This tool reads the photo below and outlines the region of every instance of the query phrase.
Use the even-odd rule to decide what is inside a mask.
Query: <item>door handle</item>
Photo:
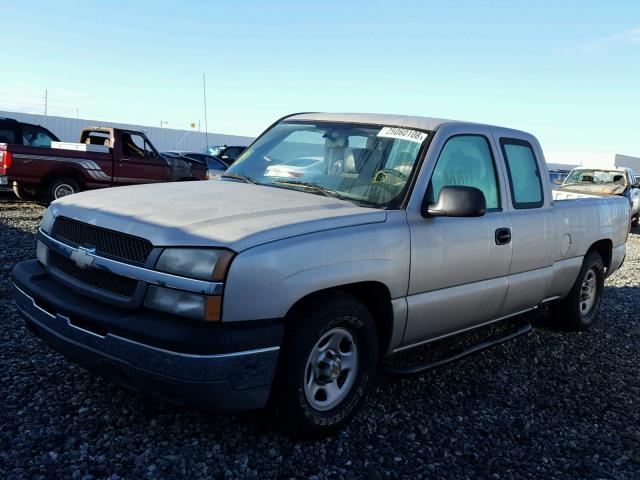
[[[511,230],[508,228],[500,228],[495,231],[495,243],[498,245],[505,245],[510,243],[511,241]]]

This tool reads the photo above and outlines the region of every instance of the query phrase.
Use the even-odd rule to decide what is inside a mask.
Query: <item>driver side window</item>
[[[152,159],[154,156],[154,152],[146,140],[142,136],[137,134],[123,133],[122,136],[122,144],[123,156],[130,158],[147,159]]]
[[[447,141],[440,154],[428,188],[430,202],[435,202],[438,198],[441,189],[445,186],[467,186],[477,188],[484,193],[487,210],[500,209],[500,198],[497,177],[492,153],[487,138],[481,135],[457,135],[452,137]]]

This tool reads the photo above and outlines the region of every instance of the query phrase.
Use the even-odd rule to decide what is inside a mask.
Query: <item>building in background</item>
[[[177,150],[182,151],[201,151],[206,147],[205,133],[192,130],[183,130],[109,122],[92,119],[79,119],[4,111],[0,111],[0,117],[12,118],[23,122],[40,125],[48,129],[64,142],[79,142],[80,133],[83,128],[90,126],[100,126],[130,129],[144,132],[159,151]],[[250,137],[215,133],[208,133],[206,137],[209,145],[248,145],[254,139]]]
[[[640,157],[636,157],[612,153],[565,152],[546,152],[545,157],[546,161],[550,170],[568,170],[580,166],[598,168],[627,167],[632,169],[636,174],[640,174]]]

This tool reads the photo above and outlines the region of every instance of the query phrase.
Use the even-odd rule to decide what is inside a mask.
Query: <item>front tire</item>
[[[61,177],[53,180],[46,186],[45,197],[48,203],[50,203],[58,199],[81,191],[80,186],[74,179],[67,177]]]
[[[359,409],[373,381],[377,365],[378,349],[376,325],[368,308],[357,298],[342,292],[336,292],[320,296],[296,308],[290,316],[280,354],[278,367],[269,404],[269,410],[278,427],[297,437],[312,438],[333,434],[347,425]]]
[[[598,317],[603,297],[605,272],[603,260],[597,252],[591,252],[584,259],[580,272],[569,294],[563,299],[556,302],[552,310],[555,318],[565,329],[576,331],[586,331]]]

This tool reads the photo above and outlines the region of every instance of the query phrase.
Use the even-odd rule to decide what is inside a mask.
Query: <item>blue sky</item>
[[[536,134],[546,150],[607,151],[640,156],[640,0],[594,1],[400,1],[189,1],[87,2],[60,0],[3,4],[0,34],[0,108],[41,114],[45,87],[49,94],[49,114],[89,118],[155,125],[164,120],[171,128],[188,128],[191,122],[203,121],[202,72],[207,74],[209,130],[233,134],[256,135],[278,117],[296,111],[357,111],[424,115],[484,122],[524,129]]]

